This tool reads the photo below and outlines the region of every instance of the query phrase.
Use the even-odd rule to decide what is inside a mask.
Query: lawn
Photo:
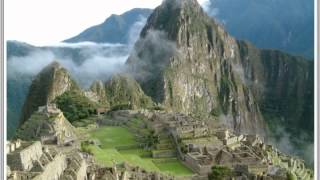
[[[137,145],[134,135],[130,133],[128,129],[121,127],[103,127],[90,132],[90,137],[93,139],[98,139],[101,144],[101,148],[93,145],[89,146],[96,159],[99,163],[107,166],[111,166],[115,163],[119,163],[126,162],[134,166],[139,166],[148,171],[158,171],[170,174],[181,176],[185,176],[192,175],[192,172],[177,160],[172,162],[171,160],[167,162],[155,163],[153,158],[147,156],[151,154],[150,151],[139,148],[135,148],[124,150],[117,150],[117,147],[126,146]]]
[[[126,128],[120,127],[102,127],[104,128],[100,128],[91,132],[91,138],[100,140],[101,146],[102,149],[115,148],[119,146],[124,146],[133,145],[137,144],[134,137]]]
[[[163,172],[173,173],[174,175],[183,176],[191,175],[194,173],[191,170],[186,167],[180,162],[177,160],[173,161],[171,160],[168,162],[155,163],[158,168]],[[174,171],[174,172],[171,171],[175,170]]]

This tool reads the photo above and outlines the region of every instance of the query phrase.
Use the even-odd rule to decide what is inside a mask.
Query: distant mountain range
[[[224,25],[227,31],[238,39],[250,41],[259,48],[278,49],[297,55],[304,56],[312,60],[314,51],[314,9],[313,0],[263,0],[259,1],[253,0],[211,0],[205,9],[210,16],[214,17]],[[102,24],[88,28],[78,35],[64,41],[66,42],[72,42],[91,41],[99,43],[105,42],[112,43],[128,43],[130,38],[130,28],[138,21],[147,18],[151,13],[152,9],[137,9],[139,8],[128,11],[121,15],[113,15],[106,19]]]
[[[130,30],[134,24],[140,21],[145,21],[148,16],[152,13],[152,9],[145,9],[138,8],[128,11],[121,15],[117,15],[113,14],[108,18],[103,23],[89,28],[85,30],[78,35],[64,41],[65,42],[73,43],[77,42],[90,41],[98,43],[120,43],[125,44],[129,43],[130,39],[131,39]]]
[[[222,22],[229,33],[239,39],[244,39],[250,41],[257,46],[261,48],[265,48],[280,49],[293,54],[302,55],[308,58],[313,58],[314,48],[314,0],[230,0],[210,0],[210,6],[207,8],[210,15],[215,17]]]

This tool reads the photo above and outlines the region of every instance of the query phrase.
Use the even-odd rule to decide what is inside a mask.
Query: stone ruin
[[[18,139],[12,142],[8,141],[7,140],[6,147],[6,152],[9,153],[14,152],[15,150],[20,148],[21,146],[21,141],[22,140]]]
[[[176,148],[178,158],[187,166],[195,172],[200,175],[206,176],[214,165],[219,165],[228,166],[237,173],[239,177],[264,178],[275,178],[286,177],[286,172],[283,176],[283,171],[289,171],[298,178],[307,180],[313,178],[313,173],[304,166],[304,162],[300,159],[287,156],[283,154],[270,145],[264,143],[263,139],[257,135],[243,134],[236,134],[229,129],[222,127],[217,127],[211,130],[205,122],[180,113],[171,113],[159,111],[153,111],[141,110],[143,111],[131,112],[130,114],[140,115],[148,120],[148,128],[152,129],[160,134],[165,131],[171,136]],[[186,147],[187,152],[182,152],[181,145]],[[276,172],[274,167],[279,167]],[[276,163],[275,159],[278,159]]]
[[[123,110],[121,111],[115,111],[110,114],[112,118],[108,121],[108,125],[124,125],[134,117],[140,117],[146,121],[148,128],[153,130],[160,136],[170,136],[176,150],[174,151],[163,151],[164,154],[156,154],[155,157],[162,156],[169,156],[168,153],[170,153],[170,157],[174,154],[188,167],[201,177],[207,177],[207,174],[211,172],[213,166],[217,165],[226,166],[233,170],[239,178],[255,178],[276,179],[286,178],[288,171],[292,173],[298,178],[307,180],[312,179],[313,175],[311,171],[304,167],[304,163],[301,159],[295,158],[290,158],[279,152],[272,146],[264,143],[263,139],[256,135],[242,134],[237,134],[224,127],[216,127],[211,130],[205,122],[180,113],[142,110],[138,111]],[[158,144],[157,146],[161,147],[167,144]]]
[[[67,179],[71,180],[86,179],[86,172],[87,166],[85,161],[81,154],[77,152],[74,152],[70,154],[66,154],[58,151],[58,149],[54,146],[48,146],[42,145],[40,141],[37,141],[32,143],[28,142],[21,142],[20,141],[21,145],[13,150],[7,151],[7,180],[21,180],[25,179],[40,180],[48,180]]]
[[[61,110],[57,108],[56,104],[46,104],[48,105],[38,107],[38,112],[42,113],[46,113],[48,116],[56,114],[60,114],[61,112]]]
[[[113,167],[102,167],[98,165],[94,165],[90,167],[89,166],[88,176],[88,180],[172,180],[176,179],[172,176],[162,174],[154,172],[148,172],[138,167],[133,167],[125,163],[124,163],[120,165],[113,165]]]
[[[44,133],[40,133],[38,138],[36,138],[40,140],[42,144],[61,145],[61,146],[66,145],[70,145],[76,140],[76,136],[74,130],[74,128],[68,121],[64,116],[61,110],[57,108],[56,104],[47,104],[47,105],[39,107],[37,113],[42,115],[46,115],[47,119],[43,119],[43,125],[39,128],[46,129],[41,131]]]

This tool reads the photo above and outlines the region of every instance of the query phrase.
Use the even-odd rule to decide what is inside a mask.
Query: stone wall
[[[58,154],[51,163],[47,164],[44,168],[44,170],[41,174],[34,178],[34,180],[59,180],[60,176],[62,175],[64,171],[67,167],[66,156],[62,154]]]
[[[20,153],[21,162],[23,167],[23,170],[29,170],[31,167],[32,169],[33,161],[40,159],[40,158],[42,155],[43,154],[42,147],[41,143],[37,141],[38,142],[36,142],[30,146],[22,150]]]
[[[188,153],[185,157],[185,165],[187,166],[195,172],[201,175],[206,175],[211,172],[211,167],[212,167],[211,163],[210,165],[203,165],[199,164],[199,162],[193,157],[189,154]]]
[[[11,170],[25,171],[29,171],[33,166],[33,161],[39,160],[43,153],[42,150],[42,146],[40,142],[36,142],[34,143],[22,150],[18,150],[11,153],[7,154],[8,164],[10,166]]]
[[[86,179],[87,171],[87,165],[85,161],[86,160],[83,160],[80,165],[80,168],[78,169],[77,176],[77,180],[80,179],[78,180],[82,179],[80,180],[84,180]]]

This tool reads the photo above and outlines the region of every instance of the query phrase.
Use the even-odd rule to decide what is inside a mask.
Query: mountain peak
[[[246,87],[243,76],[243,70],[241,66],[237,41],[232,37],[220,26],[206,14],[196,0],[166,0],[151,14],[142,32],[140,37],[135,46],[135,53],[129,58],[128,63],[132,68],[132,72],[141,84],[144,91],[147,95],[152,97],[155,102],[163,104],[169,109],[187,114],[194,114],[201,117],[216,119],[223,123],[231,127],[237,132],[265,134],[265,125],[257,105],[254,101],[251,90]],[[142,73],[144,78],[139,78]]]
[[[55,98],[59,96],[65,92],[71,90],[78,90],[79,88],[75,81],[71,77],[68,71],[60,64],[56,61],[53,62],[46,66],[35,78],[32,82],[31,86],[30,86],[28,95],[24,104],[22,112],[21,123],[25,122],[30,116],[39,106],[43,106],[55,100]]]
[[[55,60],[52,62],[48,65],[47,64],[47,68],[56,69],[61,69],[64,67],[56,60]]]
[[[143,29],[141,33],[142,37],[145,37],[150,29],[164,31],[167,33],[169,39],[174,41],[177,40],[179,32],[181,35],[181,30],[188,30],[189,34],[194,32],[198,33],[201,31],[206,30],[208,26],[217,26],[214,20],[206,14],[200,5],[196,0],[165,0],[160,6],[156,8],[149,18],[146,25]]]
[[[187,6],[198,7],[200,7],[200,4],[196,1],[198,0],[167,0],[163,1],[161,6],[170,6],[172,8],[183,8]]]

